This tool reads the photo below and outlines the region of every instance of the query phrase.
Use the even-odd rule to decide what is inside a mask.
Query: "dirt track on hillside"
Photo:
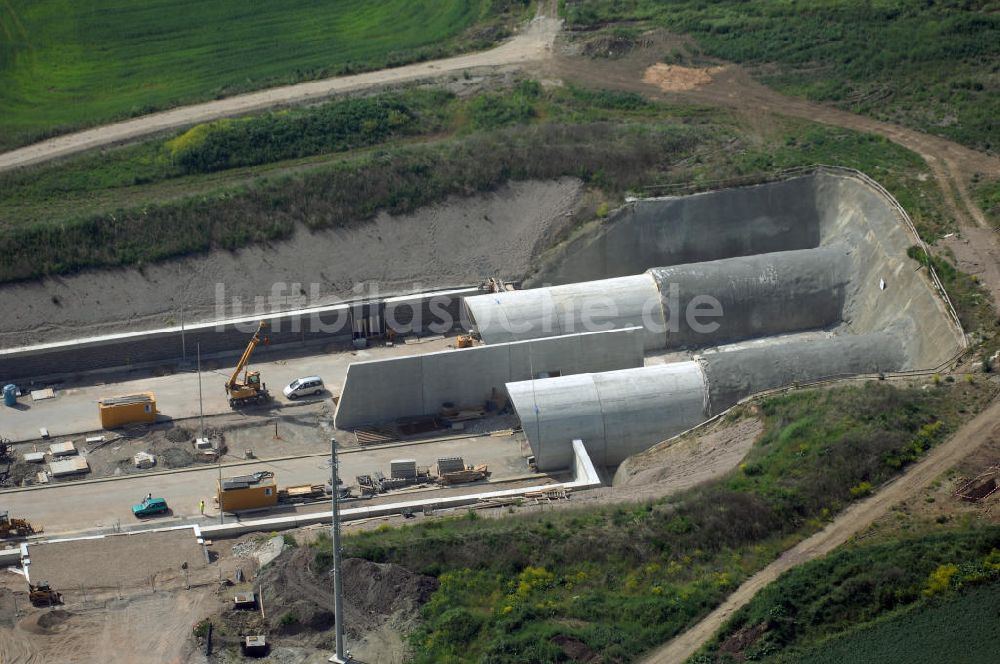
[[[995,402],[958,431],[954,437],[930,452],[928,456],[869,498],[851,506],[823,530],[788,550],[775,561],[746,581],[717,608],[698,624],[645,659],[646,664],[679,664],[694,654],[723,624],[733,613],[749,601],[763,588],[774,581],[784,572],[803,563],[823,556],[866,529],[894,505],[920,492],[943,472],[955,465],[978,448],[983,442],[1000,434],[1000,402]]]
[[[516,66],[545,58],[550,54],[554,40],[560,29],[560,20],[539,15],[514,38],[491,50],[394,68],[273,88],[199,104],[181,107],[120,122],[60,136],[15,150],[0,155],[0,172],[47,161],[89,149],[122,143],[153,134],[222,118],[278,107],[317,101],[338,94],[431,78],[454,72],[483,67]]]

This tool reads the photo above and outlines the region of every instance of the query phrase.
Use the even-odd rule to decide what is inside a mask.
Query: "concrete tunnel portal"
[[[570,463],[573,439],[582,439],[596,464],[611,465],[691,427],[756,392],[825,377],[936,367],[951,358],[964,344],[964,335],[942,295],[906,253],[919,239],[896,202],[864,177],[819,168],[814,173],[777,182],[692,195],[635,201],[583,229],[546,254],[522,290],[465,297],[465,313],[487,348],[511,347],[501,354],[469,353],[448,365],[449,375],[468,375],[437,384],[433,398],[421,400],[424,413],[434,407],[434,399],[460,400],[464,392],[506,392],[541,470],[558,470]],[[518,347],[545,371],[496,369]],[[360,380],[352,387],[349,373],[343,393],[363,388]],[[369,373],[394,370],[389,359],[386,367],[366,367]],[[614,361],[597,361],[595,355],[614,355]],[[587,339],[586,352],[576,340]],[[449,384],[463,387],[449,394]],[[563,359],[572,348],[573,361]]]

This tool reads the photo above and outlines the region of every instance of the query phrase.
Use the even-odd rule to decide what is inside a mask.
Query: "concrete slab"
[[[89,464],[85,458],[81,457],[76,457],[59,461],[53,461],[49,463],[49,473],[52,477],[57,478],[86,473],[90,471]]]
[[[191,529],[108,536],[103,538],[34,544],[28,546],[30,561],[29,575],[33,581],[47,581],[55,589],[71,590],[82,586],[87,589],[126,587],[132,585],[149,585],[151,576],[164,574],[181,575],[183,563],[187,565],[189,571],[200,570],[207,566],[204,550]]]

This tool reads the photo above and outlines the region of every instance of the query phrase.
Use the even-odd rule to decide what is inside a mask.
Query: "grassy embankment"
[[[711,643],[689,661],[693,664],[721,664],[746,660],[788,664],[911,662],[925,664],[953,661],[984,664],[995,661],[1000,629],[995,610],[1000,602],[1000,527],[937,534],[844,549],[788,572],[736,613]]]
[[[992,392],[986,383],[942,382],[930,389],[894,387],[883,383],[800,392],[767,399],[759,405],[766,429],[742,465],[724,479],[658,501],[588,509],[566,509],[540,514],[484,520],[473,517],[437,520],[409,527],[362,533],[346,538],[347,555],[397,563],[439,577],[442,585],[423,611],[424,623],[412,638],[416,662],[563,662],[569,649],[598,652],[605,661],[628,661],[689,627],[755,571],[766,565],[781,551],[816,530],[851,502],[863,498],[953,431]],[[322,570],[329,564],[328,541],[319,542],[316,562]]]
[[[1000,153],[1000,5],[994,0],[940,0],[932,2],[845,0],[834,3],[823,0],[748,3],[738,0],[658,2],[654,0],[564,0],[561,4],[570,27],[593,27],[622,21],[621,34],[636,35],[643,27],[656,26],[693,37],[700,53],[711,57],[748,65],[761,80],[785,93],[798,95],[945,137],[977,149]],[[685,62],[681,51],[663,55],[670,62]]]
[[[456,51],[483,48],[508,35],[510,25],[528,17],[528,0],[383,0],[379,2],[284,0],[250,3],[240,0],[193,1],[189,0],[100,0],[85,3],[62,0],[11,0],[0,5],[0,151],[72,129],[269,86],[381,68],[449,55]]]
[[[917,156],[880,138],[788,119],[773,134],[751,137],[728,112],[653,103],[634,95],[567,88],[545,91],[531,81],[518,84],[513,92],[486,93],[466,100],[442,91],[414,91],[332,102],[326,105],[200,125],[179,135],[0,176],[0,282],[99,267],[138,265],[181,255],[288,238],[299,225],[318,230],[363,222],[381,210],[404,212],[451,195],[488,191],[510,180],[576,175],[614,198],[626,190],[679,182],[695,182],[820,162],[857,167],[880,180],[909,208],[922,232],[930,236],[949,229],[925,165]]]

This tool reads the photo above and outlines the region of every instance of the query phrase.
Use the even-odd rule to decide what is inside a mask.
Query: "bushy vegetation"
[[[976,385],[951,385],[925,390],[872,383],[864,386],[807,391],[762,402],[765,432],[741,468],[719,481],[655,502],[505,518],[436,520],[410,527],[353,535],[345,540],[346,554],[376,561],[391,561],[439,577],[442,585],[424,610],[424,624],[413,637],[416,662],[565,662],[567,648],[585,648],[610,661],[631,661],[645,650],[674,636],[706,613],[747,576],[771,561],[777,552],[821,526],[824,520],[858,497],[850,489],[866,482],[876,487],[956,427],[965,408],[974,409],[987,389]]]
[[[92,2],[13,0],[0,4],[0,132],[0,151],[76,127],[268,86],[380,68],[448,55],[460,50],[485,47],[508,35],[510,25],[527,17],[529,0],[387,0],[363,3],[344,0],[272,0],[248,4],[243,0],[96,0]]]
[[[735,614],[720,633],[699,655],[691,659],[692,664],[712,664],[743,660],[781,663],[802,662],[884,662],[888,661],[949,662],[959,643],[965,662],[989,662],[995,655],[997,632],[995,614],[1000,592],[1000,528],[992,528],[936,534],[918,539],[901,540],[841,550],[789,571]]]
[[[923,2],[904,0],[865,0],[774,2],[675,0],[563,0],[564,13],[570,25],[588,27],[616,21],[643,22],[693,36],[704,54],[725,60],[757,66],[764,81],[782,90],[939,134],[978,149],[1000,151],[1000,14],[996,0],[939,0]]]
[[[453,96],[443,90],[411,92],[405,95],[393,94],[342,100],[306,111],[287,111],[198,125],[164,144],[170,159],[184,174],[213,172],[233,168],[263,164],[325,153],[339,152],[381,143],[393,138],[436,131],[441,128],[442,116]]]
[[[492,129],[512,124],[526,123],[532,120],[536,115],[535,103],[541,95],[541,87],[536,81],[526,80],[516,85],[511,93],[489,93],[477,96],[467,107],[471,126],[476,129]]]

